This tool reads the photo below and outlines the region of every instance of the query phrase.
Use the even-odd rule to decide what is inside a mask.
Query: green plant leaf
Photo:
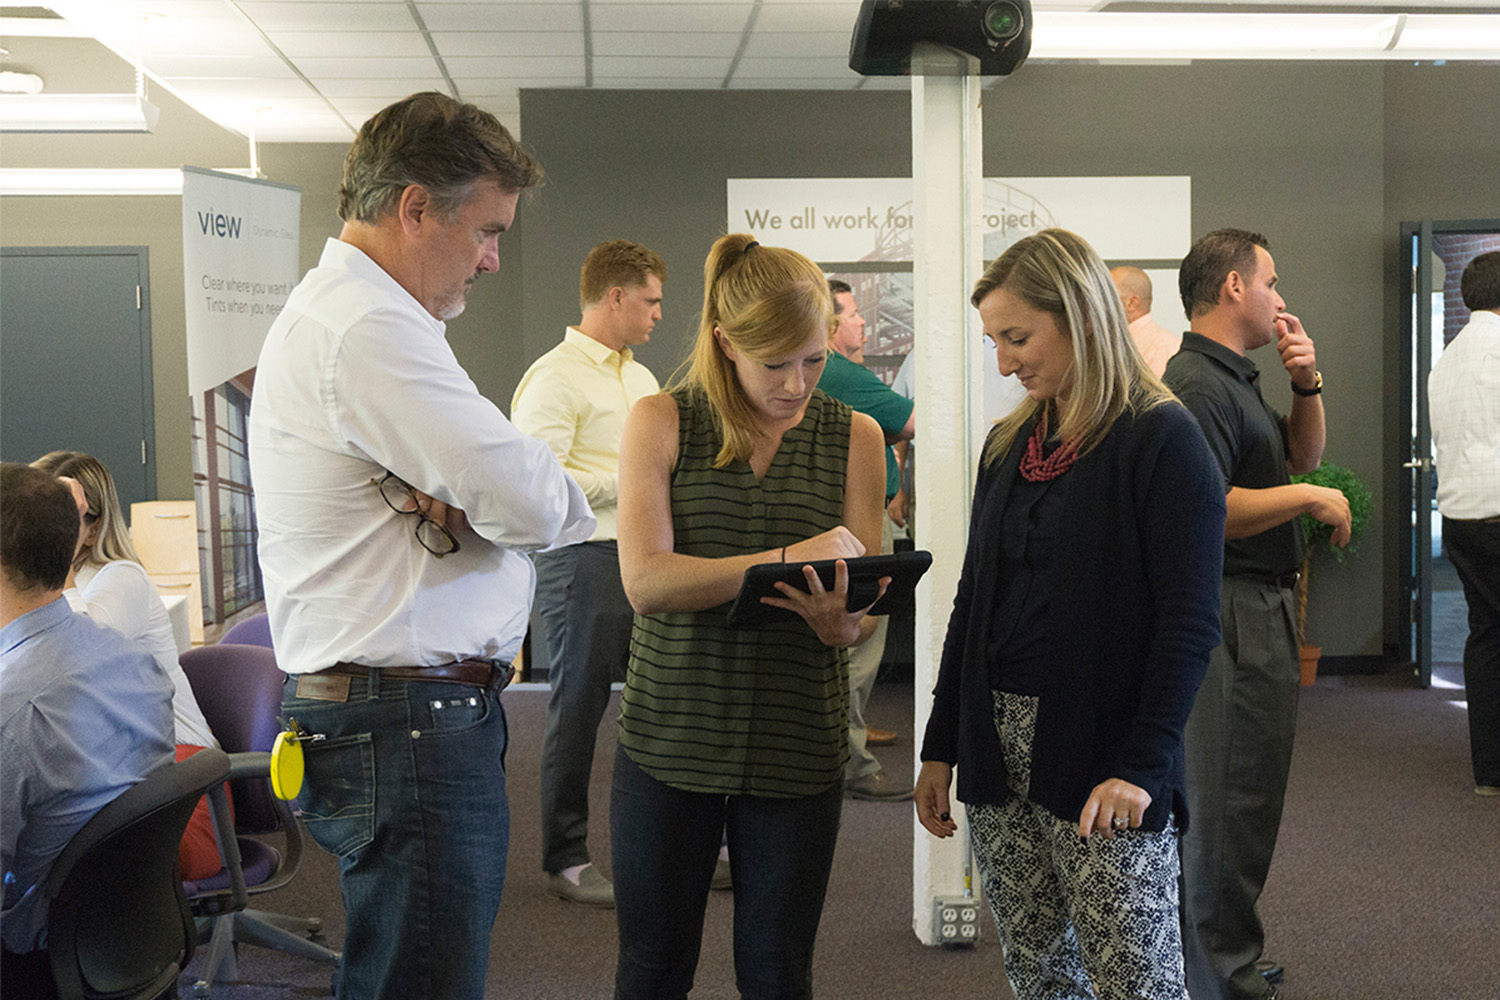
[[[1301,516],[1302,530],[1309,549],[1316,543],[1330,548],[1335,558],[1340,562],[1356,551],[1356,544],[1369,519],[1373,503],[1371,491],[1350,469],[1324,461],[1314,472],[1291,476],[1292,483],[1309,483],[1313,485],[1337,489],[1344,494],[1350,505],[1351,519],[1351,540],[1349,546],[1342,549],[1331,546],[1332,526],[1325,524],[1306,514]]]

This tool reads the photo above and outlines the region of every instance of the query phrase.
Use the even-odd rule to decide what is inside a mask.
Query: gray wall
[[[1500,91],[1500,67],[1454,64],[1441,67],[1403,64],[1388,66],[1383,82],[1387,125],[1384,135],[1385,184],[1382,297],[1385,337],[1382,393],[1388,404],[1400,398],[1400,353],[1405,344],[1399,335],[1401,273],[1405,258],[1399,249],[1397,237],[1402,221],[1487,219],[1500,221],[1500,115],[1493,106]],[[1387,456],[1381,471],[1381,487],[1391,513],[1380,527],[1384,537],[1384,606],[1388,647],[1409,629],[1408,600],[1401,588],[1399,569],[1403,525],[1395,513],[1406,510],[1408,477],[1400,468],[1409,431],[1409,416],[1394,405],[1386,405],[1384,429]]]
[[[1358,430],[1378,423],[1380,376],[1380,299],[1382,92],[1380,66],[1285,65],[1272,74],[1248,63],[1163,68],[1032,66],[986,90],[984,101],[985,172],[987,176],[1191,174],[1195,231],[1231,224],[1261,229],[1271,238],[1288,304],[1318,341],[1330,415],[1329,457],[1373,479],[1379,468],[1380,438]],[[698,268],[709,243],[724,230],[725,180],[732,176],[905,176],[910,171],[910,100],[904,93],[630,93],[591,91],[523,92],[524,132],[554,177],[543,211],[531,212],[523,239],[525,340],[532,357],[554,341],[560,323],[570,320],[577,263],[594,242],[620,235],[660,250],[671,268],[664,333],[641,355],[660,375],[670,371],[685,350],[702,286]],[[1380,538],[1370,537],[1363,557],[1344,571],[1320,573],[1310,633],[1332,653],[1380,652]],[[1262,352],[1270,399],[1285,409],[1291,401],[1274,352]]]
[[[1375,489],[1380,481],[1382,396],[1381,252],[1384,240],[1382,145],[1383,130],[1382,67],[1375,64],[1231,64],[1161,68],[1047,66],[1046,72],[1018,74],[1000,88],[986,113],[986,171],[995,174],[1183,173],[1192,176],[1194,234],[1229,225],[1258,230],[1269,238],[1280,279],[1278,289],[1316,342],[1328,422],[1327,460],[1349,467]],[[1341,566],[1324,553],[1313,554],[1307,639],[1334,656],[1382,652],[1382,537],[1373,529],[1359,543],[1360,555]],[[1255,353],[1269,402],[1285,413],[1291,394],[1273,346]]]
[[[526,358],[534,358],[560,339],[564,325],[578,321],[578,270],[589,248],[606,239],[627,238],[654,248],[667,263],[662,322],[636,356],[663,380],[684,357],[693,337],[702,300],[702,265],[712,241],[726,232],[725,180],[729,177],[904,176],[910,171],[910,100],[903,92],[689,92],[550,90],[522,92],[521,107],[524,136],[548,170],[550,181],[524,213],[521,251],[524,273],[522,304]],[[511,375],[512,388],[525,367]]]

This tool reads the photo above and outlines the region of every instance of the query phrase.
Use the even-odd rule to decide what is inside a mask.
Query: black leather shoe
[[[1284,967],[1271,960],[1262,959],[1255,963],[1255,969],[1265,980],[1268,984],[1275,985],[1281,983],[1284,977]]]

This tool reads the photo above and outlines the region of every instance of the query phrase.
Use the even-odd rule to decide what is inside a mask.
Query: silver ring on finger
[[[1111,825],[1114,830],[1121,831],[1127,829],[1129,825],[1129,816],[1115,815],[1111,821]]]

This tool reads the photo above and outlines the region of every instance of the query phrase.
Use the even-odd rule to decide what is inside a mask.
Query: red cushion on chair
[[[208,878],[218,873],[224,866],[218,849],[208,797],[204,796],[197,804],[185,830],[179,849],[180,878],[187,881],[194,881]],[[204,748],[200,746],[179,744],[176,748],[175,760],[181,762]],[[233,816],[233,804],[231,800],[230,804],[231,820]]]

